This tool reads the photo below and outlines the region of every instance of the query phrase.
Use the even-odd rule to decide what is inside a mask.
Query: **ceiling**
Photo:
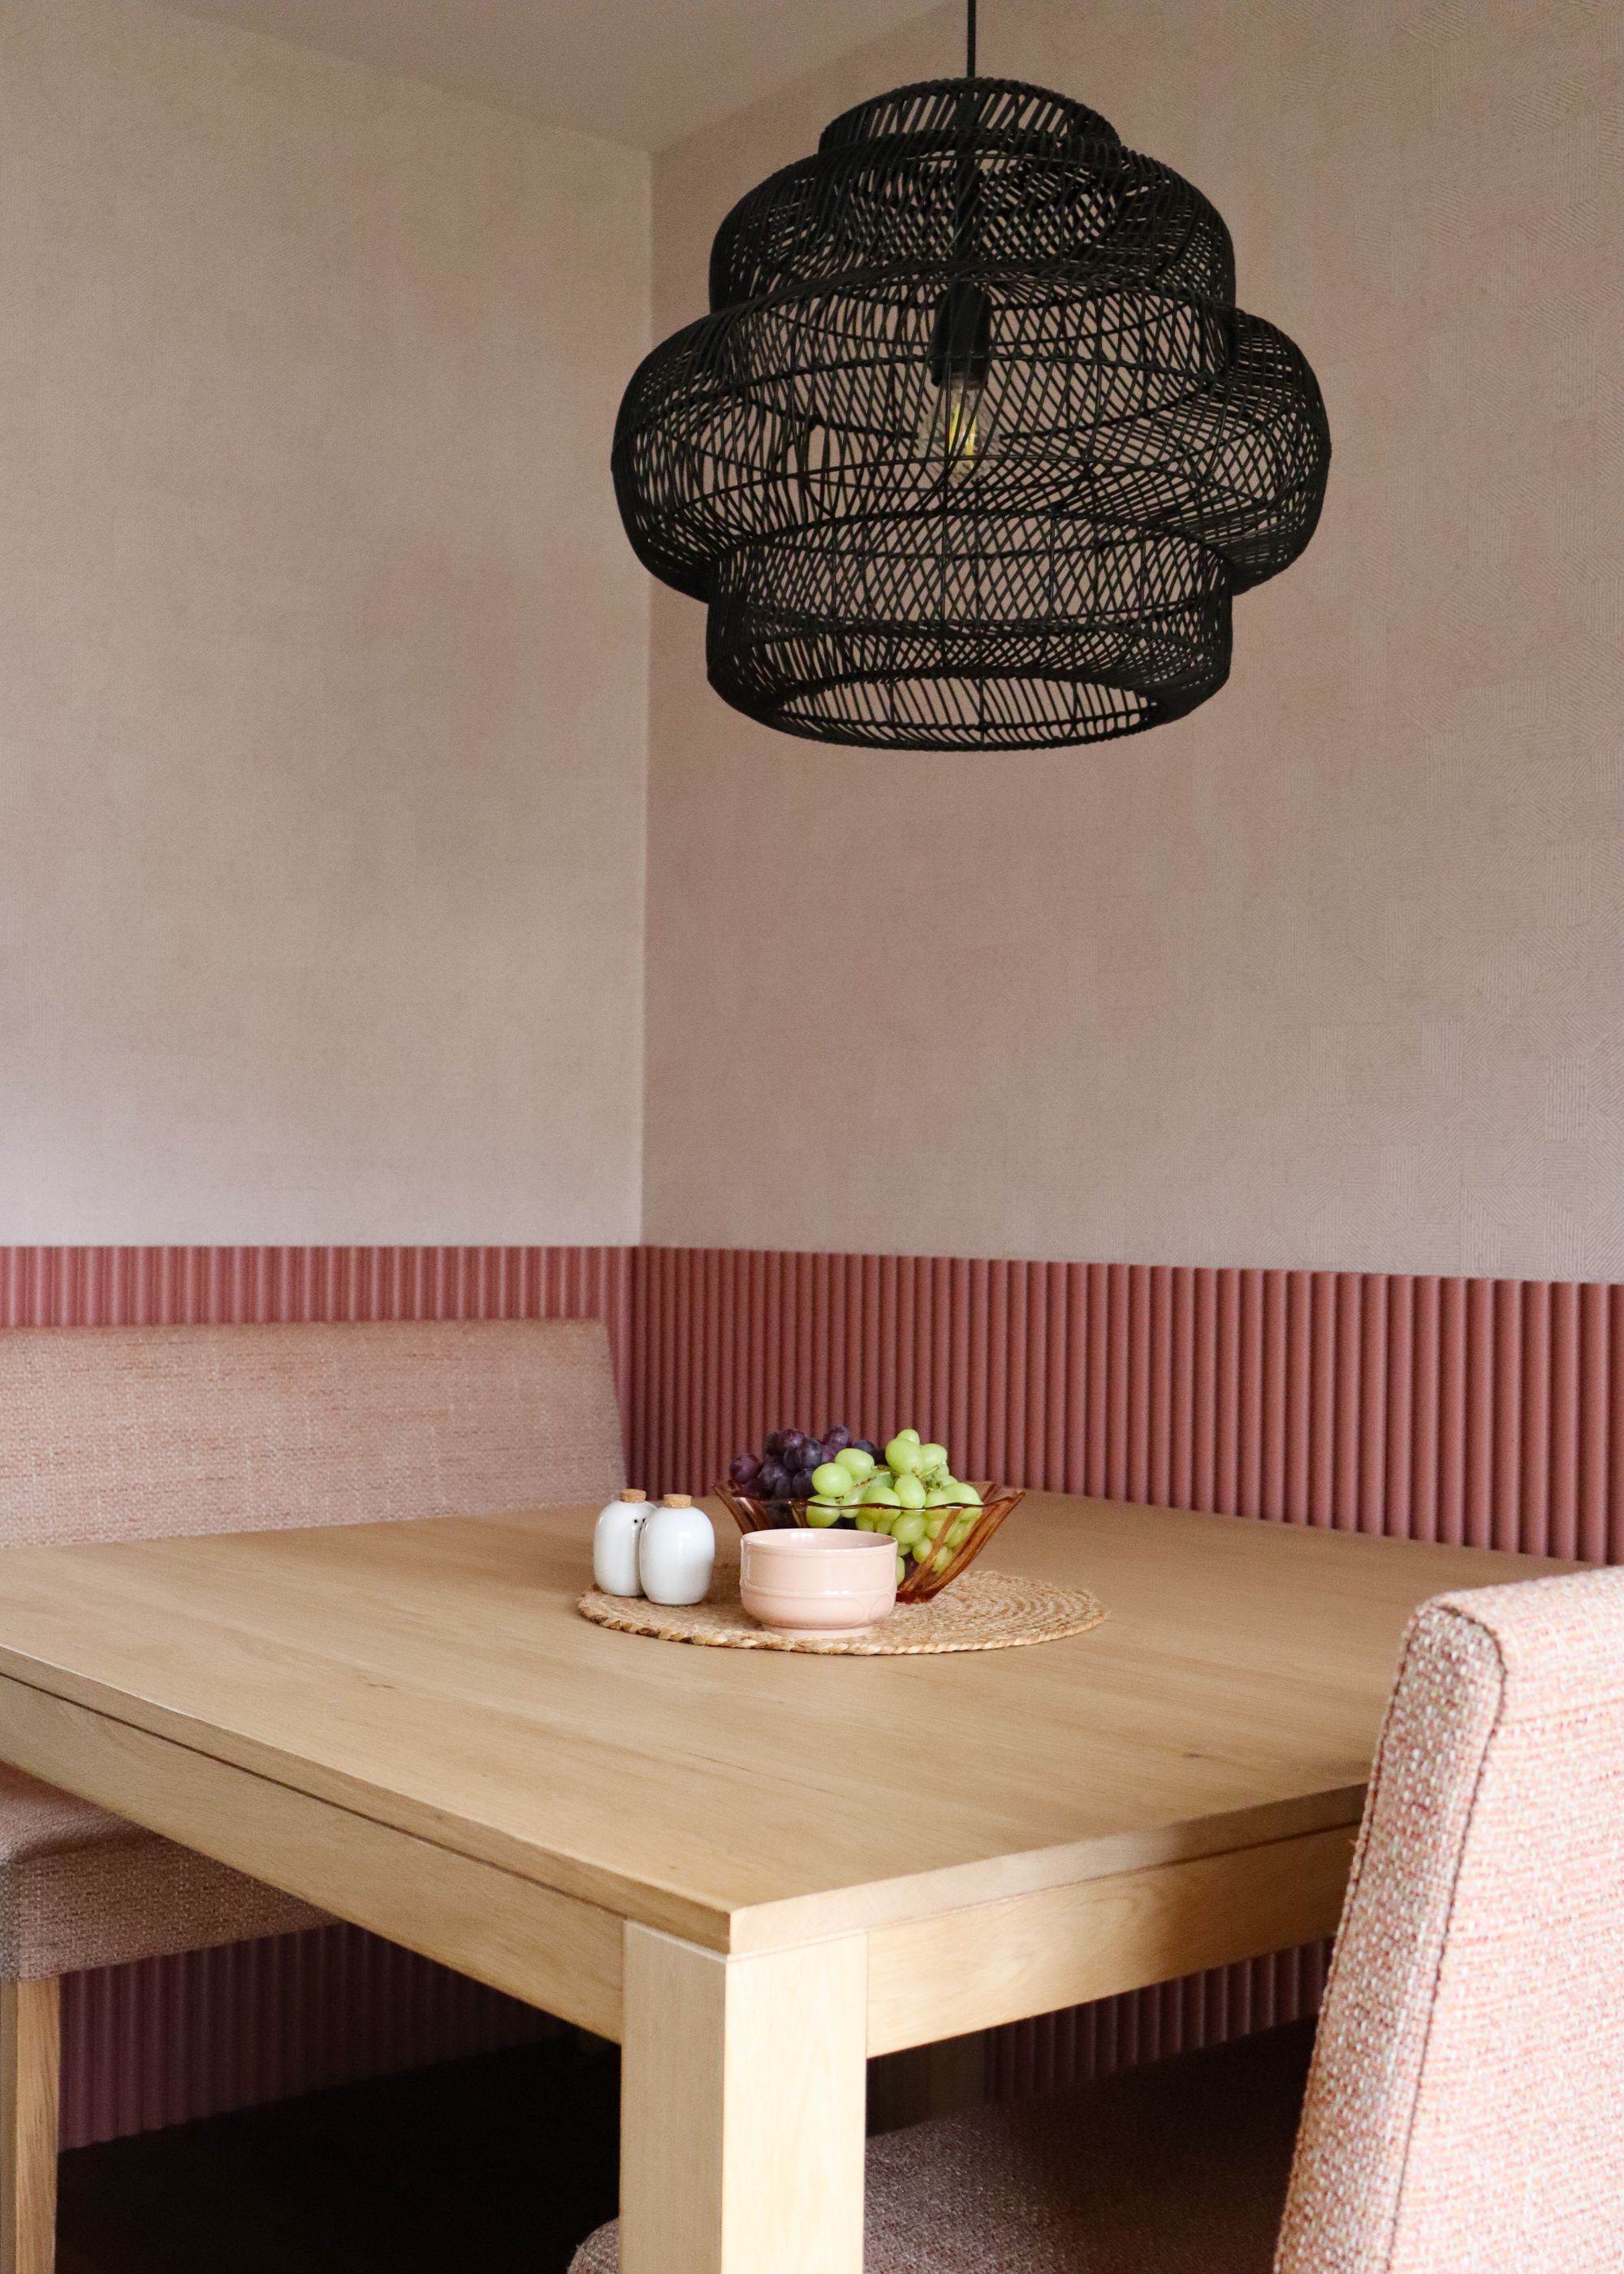
[[[648,150],[661,147],[740,109],[907,19],[928,12],[931,0],[168,0],[181,11],[359,60],[567,128]],[[958,68],[955,54],[943,53],[944,72]]]

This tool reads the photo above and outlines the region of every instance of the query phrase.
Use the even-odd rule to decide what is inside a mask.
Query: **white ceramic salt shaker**
[[[715,1555],[715,1536],[709,1517],[685,1494],[670,1494],[643,1525],[639,1544],[639,1568],[643,1593],[653,1602],[672,1606],[694,1604],[703,1600],[709,1589]]]
[[[593,1537],[592,1564],[594,1583],[603,1593],[635,1598],[643,1593],[639,1574],[639,1540],[650,1511],[643,1489],[627,1489],[605,1506],[596,1520]]]

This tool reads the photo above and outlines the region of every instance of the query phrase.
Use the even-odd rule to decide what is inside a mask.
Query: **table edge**
[[[726,1906],[544,1848],[467,1818],[455,1818],[358,1779],[313,1764],[0,1645],[0,1758],[11,1758],[4,1702],[11,1685],[89,1714],[112,1729],[124,1729],[467,1861],[488,1866],[575,1902],[732,1955],[790,1947],[840,1934],[931,1922],[978,1905],[1308,1835],[1357,1822],[1363,1805],[1364,1782],[1311,1792],[1132,1834],[1109,1834],[877,1880],[830,1887],[762,1903]],[[79,1790],[66,1763],[44,1774],[66,1790]],[[141,1822],[139,1814],[96,1791],[83,1796]]]

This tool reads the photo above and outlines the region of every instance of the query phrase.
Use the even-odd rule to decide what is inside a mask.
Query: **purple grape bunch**
[[[774,1430],[767,1434],[759,1455],[746,1450],[734,1455],[729,1465],[729,1478],[736,1491],[751,1497],[770,1500],[806,1501],[813,1495],[812,1473],[825,1462],[853,1444],[879,1462],[880,1449],[868,1439],[855,1438],[843,1424],[836,1423],[816,1438],[793,1428]]]

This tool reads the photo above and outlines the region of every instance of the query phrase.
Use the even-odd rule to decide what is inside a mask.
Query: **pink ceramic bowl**
[[[897,1598],[897,1548],[888,1534],[796,1529],[763,1531],[744,1536],[741,1542],[741,1593],[745,1611],[761,1624],[800,1638],[860,1634],[892,1612]]]

